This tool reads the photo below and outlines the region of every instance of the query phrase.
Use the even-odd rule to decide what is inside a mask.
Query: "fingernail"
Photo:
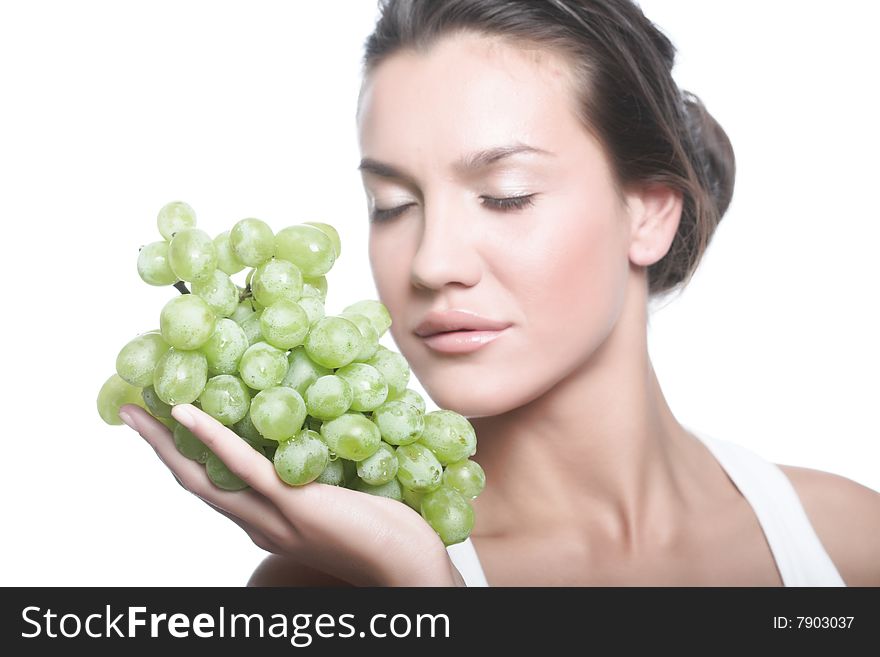
[[[118,415],[123,422],[128,426],[136,431],[138,431],[136,423],[130,415],[124,411],[119,411]]]
[[[172,409],[172,414],[176,420],[191,430],[195,423],[195,418],[191,412],[187,409],[185,405],[175,405]]]

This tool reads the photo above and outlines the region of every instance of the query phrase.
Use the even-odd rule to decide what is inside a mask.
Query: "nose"
[[[480,218],[457,204],[430,202],[426,199],[423,206],[423,217],[421,238],[411,266],[411,281],[415,287],[438,290],[451,283],[457,283],[469,287],[474,285],[480,280],[482,265],[478,251],[476,222]]]

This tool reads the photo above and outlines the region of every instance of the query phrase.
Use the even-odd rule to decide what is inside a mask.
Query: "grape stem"
[[[177,289],[181,294],[191,294],[190,290],[186,286],[183,280],[173,283],[173,287]],[[252,291],[250,285],[248,284],[245,289],[241,292],[240,296],[239,301],[240,302],[247,298],[252,297]]]

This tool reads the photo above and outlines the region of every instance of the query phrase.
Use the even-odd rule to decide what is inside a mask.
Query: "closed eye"
[[[505,210],[514,209],[522,209],[532,205],[534,194],[503,198],[497,199],[489,197],[481,197],[486,201],[482,204],[488,207]]]
[[[489,208],[503,211],[520,210],[534,204],[533,198],[537,194],[529,194],[520,196],[503,198],[483,197],[483,206]],[[386,209],[375,208],[371,213],[370,220],[374,222],[379,222],[391,219],[403,213],[407,209],[416,203],[410,203],[398,207]]]

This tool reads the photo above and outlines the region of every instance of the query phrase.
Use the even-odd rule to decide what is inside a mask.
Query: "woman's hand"
[[[390,499],[340,487],[314,482],[299,487],[289,486],[278,477],[272,462],[229,429],[193,405],[176,405],[172,411],[174,418],[189,429],[235,474],[251,487],[240,491],[226,491],[215,486],[207,476],[204,466],[183,456],[176,448],[171,431],[142,408],[129,404],[120,409],[123,420],[144,437],[183,487],[238,524],[259,547],[356,585],[379,586],[464,586],[463,579],[451,560],[441,540],[425,520],[406,504]]]

